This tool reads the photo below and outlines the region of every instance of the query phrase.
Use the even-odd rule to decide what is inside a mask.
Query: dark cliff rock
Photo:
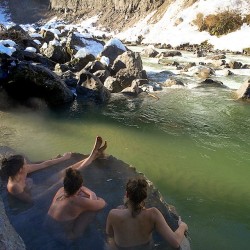
[[[164,4],[165,6],[167,1],[169,3],[173,1],[155,0],[137,0],[133,1],[131,0],[127,1],[123,0],[81,0],[77,1],[65,0],[50,0],[50,6],[51,10],[60,11],[66,14],[69,13],[72,17],[72,12],[74,16],[88,15],[90,16],[99,15],[99,23],[103,24],[105,27],[121,29],[130,26],[140,19],[147,16],[148,14],[157,9]]]

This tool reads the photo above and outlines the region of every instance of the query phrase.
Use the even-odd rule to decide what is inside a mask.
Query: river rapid
[[[189,232],[191,239],[191,246],[193,250],[249,249],[250,241],[250,151],[250,104],[234,100],[234,92],[246,80],[250,78],[250,70],[232,70],[236,75],[226,77],[219,73],[214,78],[223,82],[229,88],[194,88],[199,80],[181,75],[173,68],[157,64],[157,59],[143,58],[143,64],[151,81],[160,82],[165,81],[169,74],[175,74],[186,83],[186,87],[180,88],[166,88],[153,94],[158,98],[145,94],[140,95],[136,98],[126,97],[120,94],[113,94],[109,104],[98,106],[78,100],[68,106],[55,110],[48,110],[34,111],[21,107],[17,109],[8,111],[0,111],[0,145],[10,146],[19,152],[26,154],[31,160],[43,160],[67,151],[89,153],[96,135],[101,135],[108,143],[108,153],[136,167],[138,171],[143,172],[157,187],[167,202],[175,206],[182,218],[189,226]],[[174,58],[178,61],[195,61],[199,60],[192,54],[185,52],[182,57]],[[228,57],[250,64],[250,57],[230,55]],[[130,48],[139,51],[143,48]]]

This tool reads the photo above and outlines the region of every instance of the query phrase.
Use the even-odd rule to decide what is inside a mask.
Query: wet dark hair
[[[146,179],[144,178],[132,178],[134,179],[129,179],[127,183],[126,188],[127,195],[132,206],[132,216],[134,217],[140,213],[144,206],[144,201],[147,197],[147,189],[148,185]]]
[[[24,165],[24,156],[20,155],[12,155],[6,158],[3,158],[1,162],[1,176],[4,177],[14,177],[18,172]]]
[[[69,168],[66,170],[66,174],[64,178],[64,189],[67,195],[71,196],[72,195],[73,195],[79,190],[83,183],[83,179],[79,171],[71,168]]]

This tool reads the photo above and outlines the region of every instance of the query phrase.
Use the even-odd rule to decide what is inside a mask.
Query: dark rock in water
[[[237,61],[233,61],[229,62],[229,67],[232,69],[241,69],[242,65],[242,63]]]
[[[228,88],[220,81],[214,80],[209,78],[205,79],[207,80],[202,81],[198,87],[217,87]]]
[[[242,69],[250,69],[250,64],[244,64],[242,67]]]
[[[136,79],[142,79],[144,76],[142,61],[139,53],[137,52],[127,51],[117,57],[114,62],[112,68],[112,73],[111,75],[115,77],[120,81],[120,86],[121,84],[122,88],[130,87],[132,81]]]
[[[156,57],[159,53],[158,51],[151,47],[146,47],[148,48],[143,49],[141,53],[141,56],[148,57],[152,57],[152,58]]]
[[[128,87],[122,90],[121,93],[126,94],[124,95],[129,95],[136,96],[141,92],[141,88],[140,90],[137,80],[133,80],[130,87]]]
[[[107,215],[111,209],[123,204],[123,199],[127,180],[132,177],[143,176],[143,174],[137,172],[135,168],[111,156],[105,158],[96,160],[89,166],[82,171],[82,173],[84,180],[84,185],[91,189],[99,196],[105,199],[107,206],[97,214],[95,221],[90,225],[91,229],[91,235],[87,231],[84,237],[88,237],[88,241],[92,242],[91,249],[104,249],[99,246],[100,242],[105,242],[105,228]],[[46,215],[51,201],[56,191],[42,190],[46,192],[46,199],[36,206],[36,204],[25,213],[20,213],[18,216],[23,217],[23,214],[25,214],[25,223],[18,223],[16,222],[18,230],[21,234],[26,230],[26,226],[33,229],[27,235],[22,236],[28,249],[35,246],[46,246],[46,244],[51,244],[52,241],[42,237],[41,226],[34,223],[41,223]],[[148,179],[149,186],[148,191],[148,197],[146,201],[146,206],[149,207],[153,206],[158,208],[162,213],[170,226],[174,231],[178,226],[177,215],[173,206],[168,205],[164,200],[160,193]],[[43,184],[46,180],[48,178],[69,166],[87,157],[81,154],[75,153],[70,159],[64,162],[57,164],[52,167],[33,173],[32,178],[35,184],[34,189],[40,184]],[[172,249],[156,232],[153,236],[156,244],[158,244],[157,249]],[[3,233],[3,238],[9,239],[14,236],[16,236],[15,230],[3,231],[4,228],[1,223],[0,229]],[[190,246],[189,241],[185,238],[182,244],[182,249],[190,250]],[[0,211],[3,215],[5,214],[1,199],[0,200]],[[9,148],[0,148],[0,154],[8,152]],[[5,225],[9,223],[7,216],[4,217]],[[35,217],[35,219],[29,218],[29,214]],[[36,235],[35,239],[31,238],[33,234]],[[21,244],[21,239],[17,238],[19,240],[19,244]],[[63,184],[60,182],[58,188]],[[25,240],[27,236],[29,240]],[[1,195],[4,193],[1,190]],[[20,247],[19,250],[24,249]],[[47,237],[51,237],[49,234]]]
[[[182,53],[179,51],[164,51],[166,52],[161,52],[161,57],[169,57],[182,56]]]
[[[173,77],[171,77],[168,79],[163,83],[162,82],[162,86],[166,87],[170,87],[174,85],[184,86],[184,83],[180,80]]]
[[[226,58],[225,54],[218,54],[214,55],[210,55],[205,58],[207,59],[216,60],[225,59]]]
[[[248,80],[244,83],[242,84],[240,88],[236,91],[237,99],[248,100],[249,102],[250,98],[250,79]]]

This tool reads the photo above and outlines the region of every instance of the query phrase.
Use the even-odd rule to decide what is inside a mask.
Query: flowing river
[[[180,76],[188,86],[184,88],[167,88],[154,94],[158,99],[148,95],[142,95],[137,98],[129,98],[115,93],[107,105],[96,106],[91,103],[87,104],[79,100],[68,106],[55,110],[32,111],[24,108],[8,111],[0,111],[0,145],[10,146],[16,150],[25,154],[32,160],[43,160],[67,151],[89,153],[96,135],[101,135],[108,143],[108,153],[136,167],[138,171],[143,172],[157,187],[167,202],[175,206],[182,218],[189,226],[189,232],[191,239],[191,246],[193,250],[249,249],[250,245],[250,139],[250,104],[233,100],[233,93],[245,80],[250,78],[250,70],[234,70],[235,75],[226,77],[217,75],[216,79],[221,81],[230,88],[193,88],[197,81],[192,78]],[[152,81],[163,81],[168,73],[159,72],[172,69],[157,64],[155,59],[143,59],[144,67]],[[198,60],[194,55],[186,53],[177,60]],[[250,64],[250,57],[237,56],[240,61]],[[173,68],[172,73],[176,73]]]

